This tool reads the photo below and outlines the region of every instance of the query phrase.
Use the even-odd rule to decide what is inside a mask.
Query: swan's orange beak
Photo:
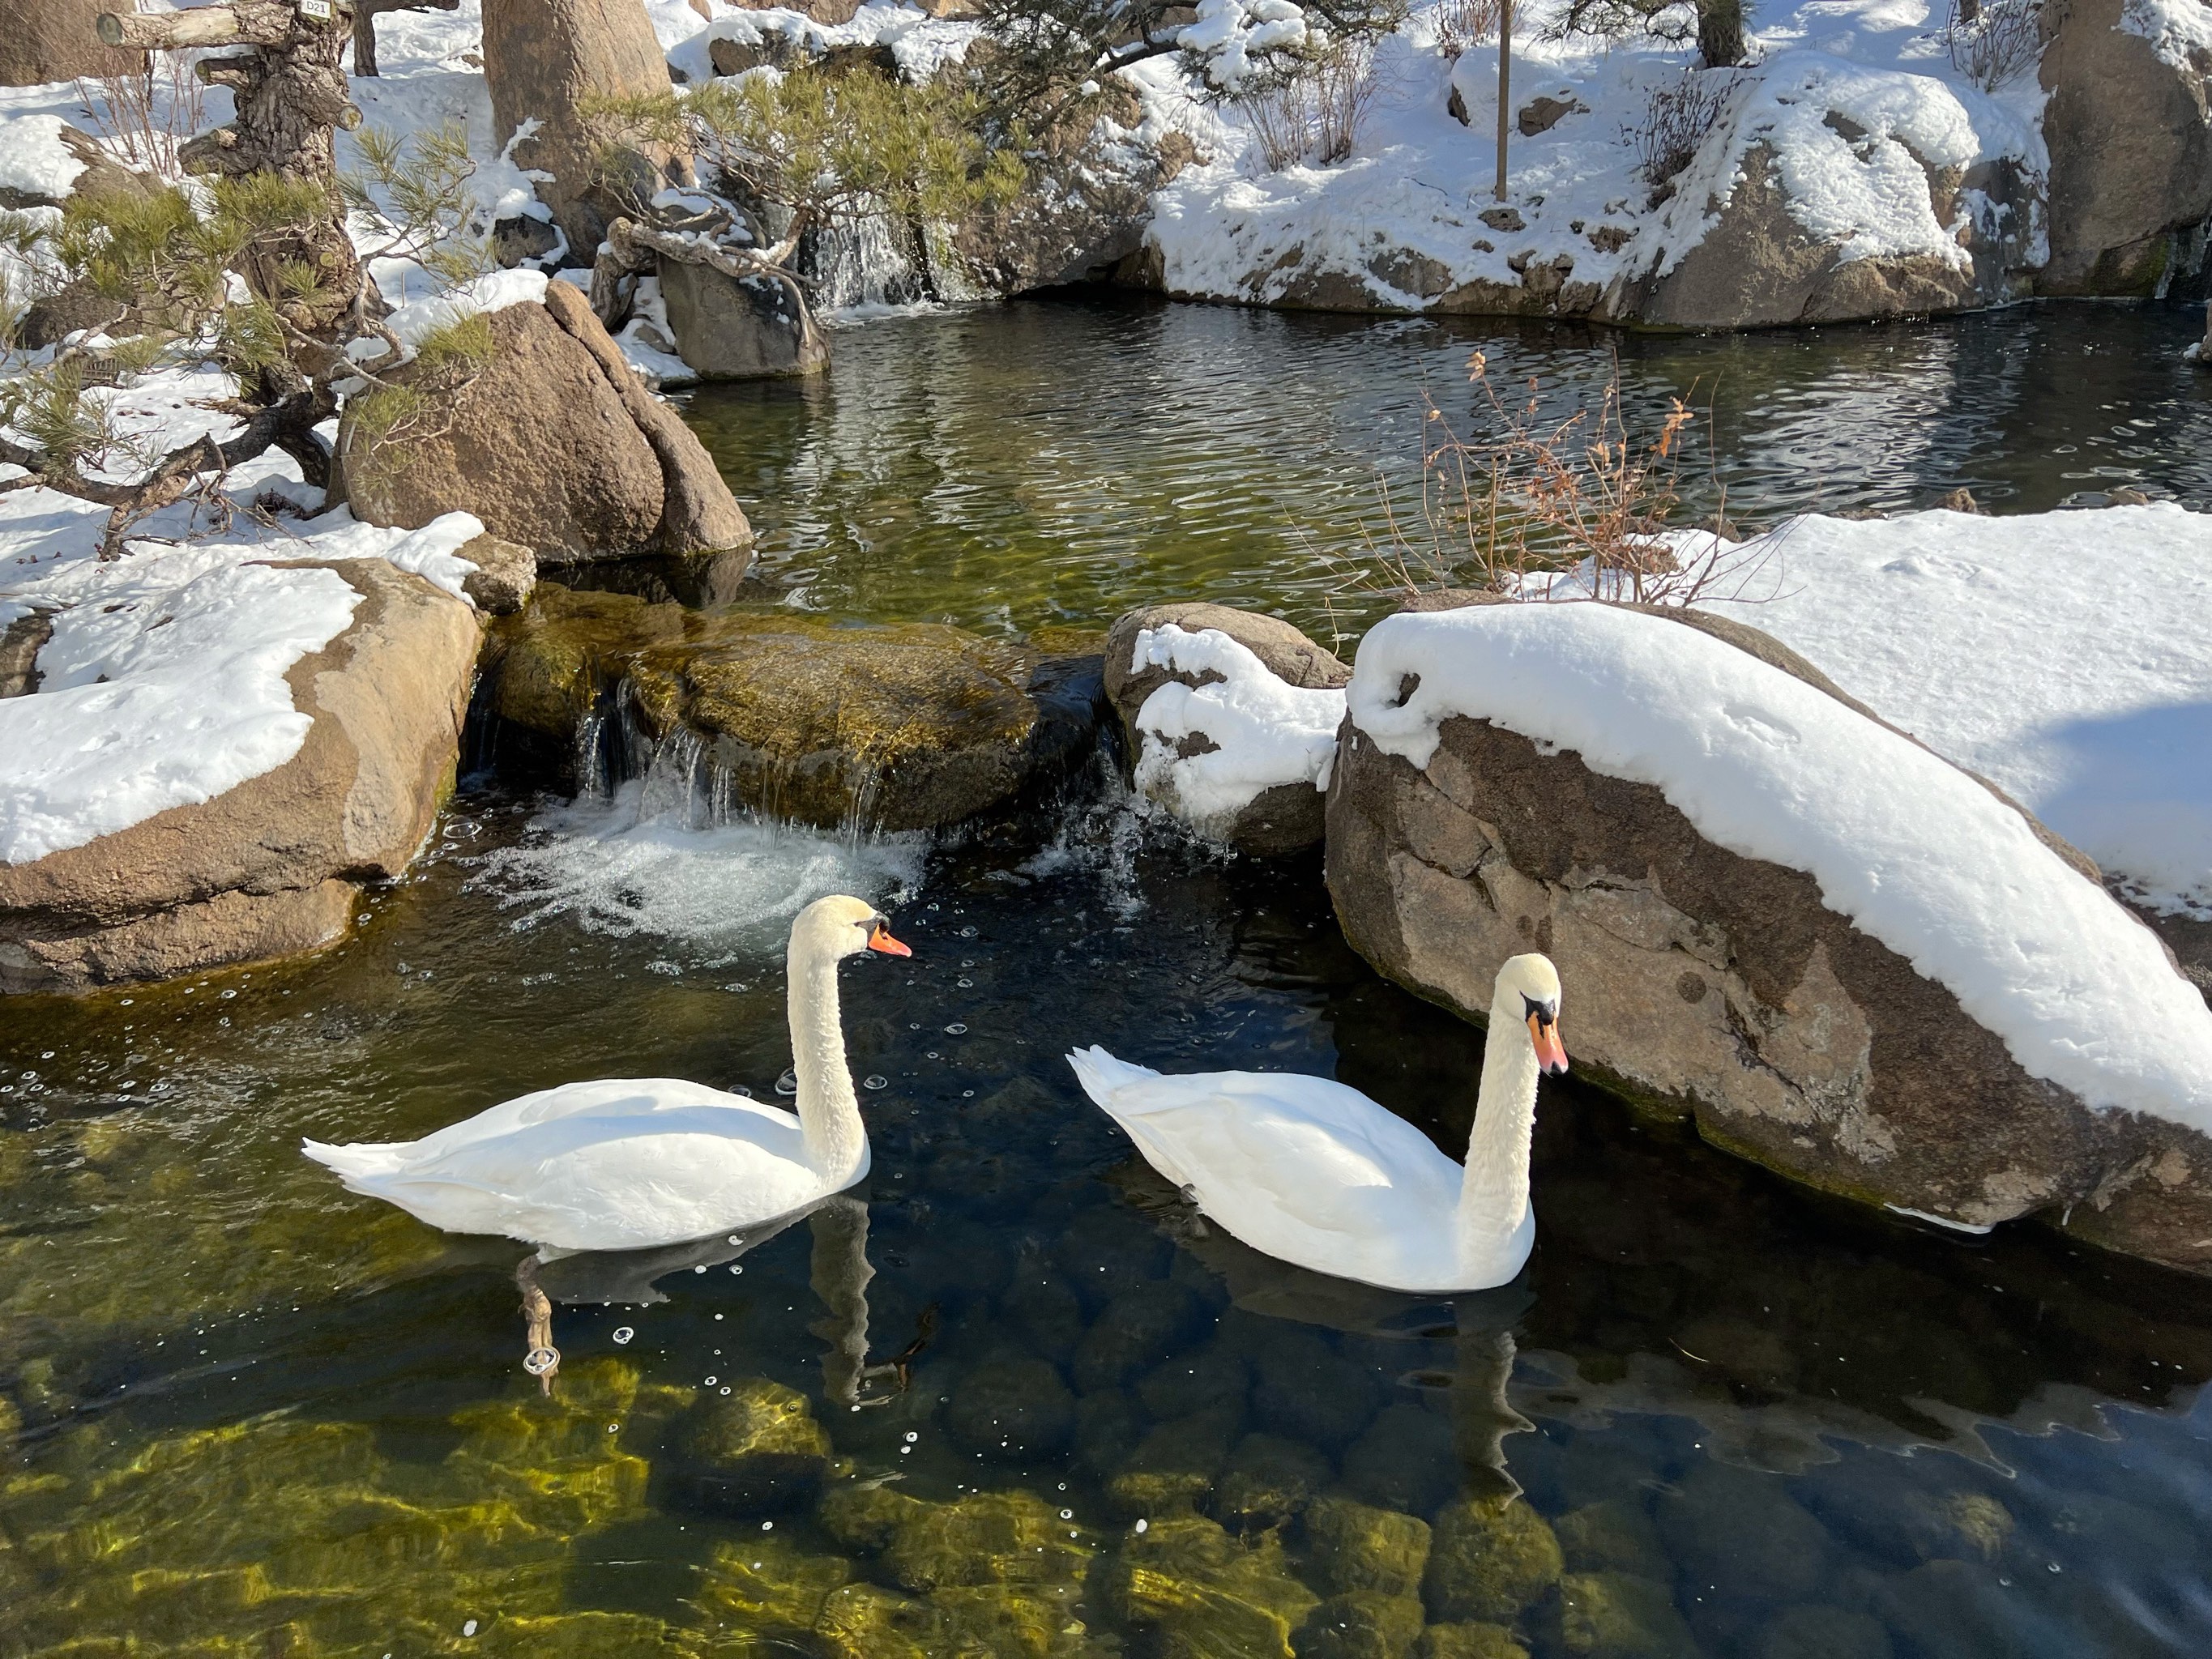
[[[1527,1021],[1540,1068],[1544,1073],[1554,1075],[1565,1074],[1569,1070],[1569,1061],[1560,1040],[1557,1020],[1546,1022],[1540,1015],[1532,1013]]]
[[[886,924],[880,920],[876,922],[870,933],[867,942],[869,949],[895,957],[910,957],[912,953],[908,946],[893,938],[888,932]]]

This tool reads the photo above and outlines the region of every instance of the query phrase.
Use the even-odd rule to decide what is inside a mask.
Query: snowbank
[[[549,278],[544,271],[518,269],[494,271],[462,284],[447,292],[402,307],[386,319],[386,324],[410,355],[428,336],[473,316],[492,313],[518,304],[543,302]]]
[[[1512,118],[1547,100],[1565,112],[1544,131],[1524,135],[1512,120],[1507,202],[1493,201],[1498,52],[1494,41],[1447,60],[1438,46],[1438,7],[1423,4],[1374,53],[1377,91],[1351,156],[1334,166],[1268,168],[1249,117],[1234,104],[1207,103],[1174,59],[1156,59],[1124,72],[1144,100],[1147,137],[1182,129],[1202,157],[1155,196],[1152,236],[1169,292],[1271,302],[1496,311],[1503,291],[1520,290],[1565,311],[1632,315],[1642,284],[1668,274],[1718,224],[1756,147],[1768,150],[1789,216],[1814,243],[1835,248],[1839,261],[1922,257],[1965,272],[1972,241],[2034,266],[2045,257],[2038,216],[1990,195],[1998,170],[2021,198],[2039,198],[2049,166],[2039,125],[2043,96],[2032,74],[1990,94],[1953,68],[1929,7],[1887,0],[1808,0],[1755,16],[1754,67],[1699,77],[1722,102],[1694,161],[1662,191],[1644,176],[1634,138],[1655,95],[1681,85],[1695,53],[1637,36],[1617,42],[1551,36],[1559,0],[1516,9]],[[1931,190],[1929,169],[1964,169],[1981,181],[1951,202]]]
[[[1480,607],[1386,618],[1362,642],[1347,699],[1352,720],[1381,750],[1425,766],[1448,716],[1485,718],[1553,750],[1574,750],[1596,772],[1654,786],[1711,841],[1730,851],[1808,872],[1820,885],[1824,902],[1950,990],[1970,1016],[2001,1037],[2021,1067],[2101,1109],[2127,1108],[2212,1131],[2212,1009],[2172,969],[2154,935],[2037,840],[2025,820],[1955,768],[1802,682],[1712,638],[1665,620],[1588,603]],[[1407,676],[1419,683],[1401,702]]]
[[[57,202],[68,195],[84,169],[85,164],[62,143],[60,134],[69,124],[52,113],[25,113],[6,121],[6,143],[0,145],[0,191],[15,191],[27,198],[44,198]]]
[[[1198,828],[1219,831],[1265,790],[1283,784],[1304,784],[1325,791],[1334,755],[1337,729],[1346,707],[1343,690],[1294,688],[1272,672],[1251,649],[1215,629],[1189,632],[1172,623],[1138,634],[1130,669],[1135,674],[1149,668],[1218,678],[1194,686],[1171,679],[1155,688],[1141,707],[1137,721],[1143,745],[1134,771],[1139,793],[1169,804]],[[1216,745],[1202,753],[1180,754],[1184,739],[1203,738]]]
[[[1990,779],[2154,908],[2212,917],[2212,516],[2163,504],[1996,518],[1930,511],[1868,522],[1807,516],[1772,538],[1779,573],[1772,599],[1714,608],[1765,630],[1801,652],[1849,692],[1949,758]]]

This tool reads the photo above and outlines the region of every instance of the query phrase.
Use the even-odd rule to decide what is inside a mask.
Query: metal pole
[[[1499,51],[1498,94],[1497,161],[1495,198],[1503,204],[1507,198],[1508,125],[1510,116],[1510,34],[1512,24],[1512,0],[1501,0],[1499,16]]]

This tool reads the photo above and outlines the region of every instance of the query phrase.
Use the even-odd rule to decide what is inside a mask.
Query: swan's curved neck
[[[866,1147],[866,1133],[847,1062],[842,1028],[836,957],[794,939],[787,961],[787,1009],[797,1090],[796,1103],[808,1157],[827,1176],[841,1179],[856,1169]]]
[[[1522,1227],[1529,1210],[1529,1168],[1539,1067],[1534,1048],[1519,1012],[1519,996],[1500,996],[1491,1012],[1475,1116],[1466,1160],[1457,1222],[1462,1260],[1470,1266],[1505,1249]]]

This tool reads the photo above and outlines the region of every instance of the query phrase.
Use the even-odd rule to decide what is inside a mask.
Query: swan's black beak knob
[[[877,918],[872,924],[867,940],[868,949],[895,957],[910,957],[912,953],[908,946],[895,939],[888,933],[887,925],[882,918]]]

